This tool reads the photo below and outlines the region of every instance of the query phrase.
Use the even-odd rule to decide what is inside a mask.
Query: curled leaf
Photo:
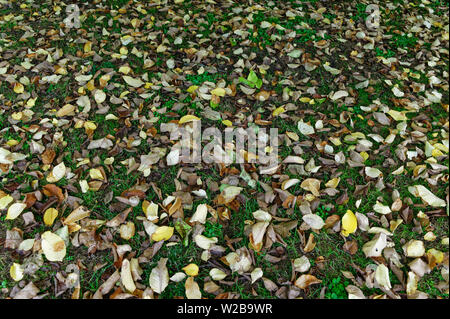
[[[321,283],[322,281],[315,277],[315,276],[307,274],[302,274],[295,282],[295,286],[296,286],[301,289],[307,289],[310,285],[317,284]]]

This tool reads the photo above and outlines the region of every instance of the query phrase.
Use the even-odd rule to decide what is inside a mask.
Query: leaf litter
[[[398,299],[448,298],[449,131],[448,58],[448,3],[441,1],[403,2],[387,1],[380,5],[379,27],[368,27],[370,2],[272,1],[98,1],[80,4],[80,28],[72,28],[65,19],[68,3],[0,2],[0,298],[31,298],[149,298],[275,298],[288,299],[303,298]],[[248,160],[257,154],[245,153],[246,163],[223,162],[187,164],[178,143],[170,142],[170,133],[161,129],[162,124],[189,128],[200,119],[206,126],[244,128],[278,128],[278,165],[267,169]]]

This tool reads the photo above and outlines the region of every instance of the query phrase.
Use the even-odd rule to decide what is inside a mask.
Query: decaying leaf
[[[312,285],[321,283],[322,281],[315,277],[315,276],[307,274],[302,274],[295,282],[295,286],[296,286],[301,289],[306,289],[310,286]]]
[[[59,236],[49,231],[45,231],[41,236],[41,243],[42,249],[46,258],[50,261],[62,261],[66,254],[66,246],[64,240]]]
[[[313,214],[307,214],[302,217],[303,219],[311,228],[319,230],[323,227],[324,227],[325,223],[321,217],[317,215]]]
[[[158,262],[157,266],[153,268],[150,274],[149,280],[149,284],[155,293],[161,294],[166,288],[168,286],[169,280],[169,274],[166,266],[167,260],[167,258],[161,258]]]
[[[363,245],[362,249],[366,257],[377,257],[381,256],[383,250],[387,245],[387,239],[386,234],[382,233],[377,233],[372,240],[368,242]]]
[[[412,186],[408,187],[408,191],[415,196],[419,197],[427,204],[434,207],[444,207],[446,206],[446,202],[436,196],[430,191],[425,187],[422,185],[415,185],[417,186]]]
[[[11,278],[15,281],[19,281],[23,279],[24,275],[24,270],[22,265],[16,263],[12,263],[14,264],[10,267],[10,274]]]
[[[375,279],[378,284],[379,285],[387,289],[391,289],[392,288],[389,277],[389,271],[387,267],[383,264],[379,264],[375,272]]]
[[[133,280],[131,272],[130,262],[126,259],[125,258],[122,262],[121,275],[121,281],[124,286],[126,290],[132,293],[136,290],[136,286]]]
[[[193,277],[188,277],[185,284],[186,296],[187,299],[201,299],[202,296],[201,293],[200,289],[197,283],[195,282]]]

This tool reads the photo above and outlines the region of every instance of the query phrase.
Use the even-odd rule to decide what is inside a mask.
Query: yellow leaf
[[[327,188],[336,188],[338,185],[340,181],[340,178],[338,177],[336,178],[334,178],[328,181],[325,185]]]
[[[443,156],[444,155],[441,151],[436,148],[435,147],[432,151],[432,156],[435,157]]]
[[[24,270],[21,264],[13,263],[13,264],[10,268],[10,274],[11,278],[15,281],[21,281],[24,276]]]
[[[440,199],[425,187],[422,185],[414,185],[416,186],[412,186],[408,187],[409,192],[411,192],[414,196],[419,197],[421,197],[424,202],[431,206],[436,207],[443,207],[447,206],[445,200]]]
[[[14,85],[14,88],[13,89],[15,93],[20,94],[24,92],[24,86],[20,83],[16,82]]]
[[[23,118],[23,112],[13,112],[11,116],[14,120],[19,121]]]
[[[365,162],[369,157],[368,153],[363,151],[364,152],[360,152],[360,154],[363,158]]]
[[[179,121],[179,123],[180,125],[188,122],[200,120],[201,119],[193,115],[186,115],[182,117]]]
[[[56,112],[56,116],[61,117],[69,115],[74,115],[75,113],[75,109],[76,109],[74,105],[70,104],[66,104]]]
[[[252,281],[251,282],[252,284],[257,281],[257,280],[263,276],[263,273],[262,269],[258,267],[259,268],[255,268],[251,273],[251,277]]]
[[[425,247],[423,242],[419,240],[413,240],[413,239],[408,242],[402,247],[404,252],[407,257],[418,258],[422,257],[425,253]]]
[[[13,200],[13,197],[9,195],[7,195],[0,198],[0,210],[2,210],[6,208]]]
[[[238,195],[239,195],[243,188],[235,186],[229,186],[225,188],[224,188],[221,194],[224,198],[224,204],[226,204],[234,200],[234,198]]]
[[[58,215],[58,211],[54,208],[49,208],[45,211],[43,219],[45,224],[48,226],[54,225],[53,224],[55,220]]]
[[[103,75],[102,75],[99,80],[100,86],[102,88],[106,86],[108,82],[111,78],[111,76],[107,74]]]
[[[202,248],[202,249],[206,250],[210,249],[210,247],[218,242],[218,238],[216,237],[209,238],[200,234],[196,236],[195,235],[194,240],[198,247]]]
[[[145,200],[144,201],[142,205],[143,210],[148,220],[153,221],[158,219],[158,210],[159,206],[156,204],[152,202],[151,203]]]
[[[191,94],[196,91],[199,87],[200,86],[194,85],[190,86],[187,90],[187,92]]]
[[[414,272],[410,271],[409,273],[408,271],[408,276],[406,288],[407,295],[408,297],[414,295],[416,292],[418,283],[418,279],[420,279]]]
[[[408,119],[404,113],[394,110],[390,110],[387,112],[394,120],[399,121],[406,121]]]
[[[207,205],[205,204],[200,204],[199,206],[198,204],[196,211],[190,220],[190,223],[197,222],[203,224],[204,224],[207,216]]]
[[[312,100],[311,99],[307,97],[303,97],[299,99],[300,101],[300,102],[304,103],[308,103]]]
[[[83,126],[84,126],[85,129],[89,131],[93,131],[97,129],[97,125],[93,122],[92,121],[88,121],[86,122],[85,122]]]
[[[92,46],[92,42],[90,41],[89,41],[85,43],[84,46],[84,52],[87,53],[91,51]]]
[[[89,171],[89,172],[91,179],[102,180],[104,179],[102,174],[100,170],[95,168],[94,168]]]
[[[199,267],[196,264],[192,263],[181,269],[189,276],[197,276],[199,271]]]
[[[285,110],[283,106],[281,106],[277,108],[273,111],[272,115],[275,117],[285,112]]]
[[[161,226],[157,228],[153,234],[152,233],[151,239],[157,242],[163,240],[167,240],[172,236],[174,232],[174,228],[173,227],[165,226]]]
[[[36,98],[32,98],[28,99],[27,104],[26,102],[27,107],[31,107],[30,108],[34,106],[37,99],[37,96]]]
[[[339,146],[343,144],[342,143],[338,137],[330,137],[329,139],[335,146]]]
[[[403,220],[402,219],[398,219],[396,220],[391,220],[390,223],[390,228],[391,232],[394,232],[397,228],[399,225],[403,223]]]
[[[426,254],[429,261],[433,259],[434,259],[435,263],[438,264],[443,262],[445,257],[443,252],[440,251],[433,248],[431,249],[429,249]]]
[[[86,88],[90,91],[92,92],[95,88],[95,85],[94,80],[90,80],[86,85]]]
[[[281,185],[281,189],[284,190],[286,190],[292,186],[297,184],[297,183],[301,181],[298,179],[290,179],[283,181]]]
[[[126,96],[131,92],[129,91],[123,91],[120,95],[120,96],[118,97],[123,98]]]
[[[19,141],[12,139],[14,140],[9,140],[6,144],[11,147],[15,146],[15,145],[19,144]]]
[[[226,89],[220,88],[216,88],[212,90],[211,91],[210,93],[215,95],[218,96],[222,97],[225,96],[226,91],[224,90]]]
[[[436,143],[432,146],[437,149],[438,149],[443,152],[447,153],[449,152],[449,148],[446,146],[440,143]]]
[[[118,71],[123,74],[127,75],[131,70],[132,69],[128,66],[121,66]]]
[[[119,54],[126,55],[128,54],[128,49],[125,47],[121,47],[119,51],[121,53]]]
[[[342,217],[342,227],[341,231],[342,235],[346,236],[346,237],[350,234],[355,232],[357,228],[357,219],[353,212],[351,210],[347,210],[346,214]]]
[[[229,120],[223,120],[222,123],[223,124],[228,127],[231,127],[232,126],[232,122]]]

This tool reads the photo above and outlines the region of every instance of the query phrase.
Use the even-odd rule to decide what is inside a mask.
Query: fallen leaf
[[[358,222],[356,217],[352,211],[351,210],[347,210],[347,211],[342,218],[342,222],[341,231],[342,235],[346,237],[350,235],[349,234],[353,233],[357,230]]]
[[[169,283],[169,274],[166,266],[167,260],[167,258],[161,258],[158,262],[157,266],[153,268],[150,274],[149,280],[149,284],[151,288],[152,288],[154,292],[160,294],[165,290]]]
[[[318,284],[322,282],[322,281],[315,277],[315,276],[307,274],[302,274],[295,282],[295,286],[301,289],[306,289],[310,286],[314,284]]]
[[[201,299],[202,296],[201,293],[200,289],[197,283],[195,282],[193,277],[188,277],[188,278],[185,283],[185,288],[186,298],[189,299]]]
[[[26,204],[24,203],[15,203],[11,205],[10,205],[8,209],[7,214],[5,218],[7,220],[12,220],[17,218],[23,211],[26,207]]]
[[[49,231],[45,231],[41,236],[41,243],[42,249],[46,258],[50,261],[57,261],[62,262],[66,254],[66,246],[64,240],[59,236]]]
[[[165,226],[161,226],[157,228],[151,237],[152,240],[156,241],[167,240],[171,238],[174,232],[174,227]]]
[[[54,208],[48,208],[44,213],[44,218],[43,216],[44,223],[48,226],[52,226],[54,222],[58,215],[58,211]]]
[[[132,293],[136,290],[136,286],[133,280],[131,272],[130,262],[126,259],[125,258],[122,262],[121,272],[120,277],[121,275],[121,281],[126,290]]]
[[[182,268],[183,271],[189,276],[197,276],[199,271],[199,267],[195,264],[192,263]]]

